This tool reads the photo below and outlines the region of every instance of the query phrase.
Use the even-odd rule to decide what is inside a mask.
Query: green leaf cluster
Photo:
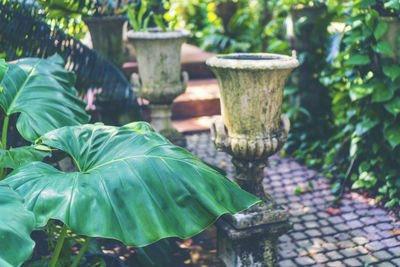
[[[149,23],[153,22],[152,26],[156,26],[160,28],[164,32],[168,30],[174,31],[178,23],[178,19],[176,13],[177,5],[172,5],[169,1],[165,0],[156,1],[162,6],[161,11],[156,9],[154,1],[142,0],[142,1],[133,3],[129,5],[124,9],[128,17],[128,19],[133,30],[137,32],[144,31],[148,30]]]
[[[388,207],[399,206],[400,188],[400,116],[400,37],[400,30],[393,31],[393,26],[400,16],[400,8],[389,1],[371,0],[373,1],[358,0],[348,1],[346,5],[328,5],[329,20],[324,24],[320,22],[312,24],[316,33],[312,34],[313,28],[305,28],[307,20],[313,19],[311,14],[301,18],[295,29],[295,36],[303,41],[304,46],[297,48],[302,65],[289,83],[290,87],[285,90],[285,96],[289,104],[283,106],[290,116],[293,126],[286,150],[312,167],[322,167],[327,174],[338,178],[331,190],[340,197],[344,186],[348,185],[354,189],[364,189],[371,190],[386,201]],[[321,91],[317,94],[311,88],[320,81]],[[311,77],[306,71],[314,70],[317,82],[313,83]],[[335,23],[341,25],[338,30],[330,30]],[[316,39],[324,34],[329,36],[325,40]],[[315,95],[321,96],[321,92],[328,92],[317,101]],[[316,135],[316,130],[322,124],[322,130]],[[312,104],[319,101],[326,104],[320,105]],[[307,47],[314,47],[313,51],[307,51]],[[341,18],[341,22],[334,22]]]
[[[248,52],[258,52],[263,51],[267,48],[269,39],[275,41],[271,45],[275,51],[284,51],[288,47],[283,34],[282,28],[284,17],[279,14],[276,17],[272,10],[279,5],[277,1],[249,1],[245,0],[231,1],[218,0],[218,1],[193,0],[189,1],[182,1],[172,0],[173,6],[177,6],[175,12],[178,18],[186,29],[190,30],[193,36],[189,41],[205,50],[217,53]],[[280,29],[275,31],[278,27]]]
[[[345,22],[345,31],[342,35],[342,43],[341,50],[329,73],[327,86],[334,88],[331,93],[336,101],[332,107],[335,113],[335,125],[337,133],[330,141],[331,149],[327,155],[332,158],[336,157],[335,168],[338,173],[344,173],[342,184],[350,183],[354,189],[365,188],[376,192],[387,200],[388,206],[392,207],[398,204],[398,192],[400,181],[396,182],[400,174],[399,168],[400,144],[400,92],[399,41],[388,38],[389,27],[393,27],[393,22],[400,13],[400,9],[395,6],[388,5],[382,1],[354,1],[354,8]],[[391,14],[392,18],[385,17],[387,13]]]
[[[4,113],[0,165],[3,169],[0,184],[0,212],[7,215],[0,217],[0,266],[20,266],[32,253],[33,243],[29,236],[32,230],[48,226],[49,242],[53,240],[55,234],[53,220],[58,219],[62,224],[49,266],[53,267],[59,264],[76,267],[91,243],[91,237],[113,238],[136,247],[145,246],[167,237],[188,238],[202,231],[225,213],[237,213],[261,201],[256,197],[246,192],[184,149],[173,145],[144,122],[136,122],[120,127],[106,126],[101,123],[87,124],[89,117],[85,112],[83,102],[78,98],[74,86],[74,75],[64,69],[62,60],[58,55],[45,59],[26,58],[10,65],[0,60],[0,74],[3,91],[0,95],[0,106]],[[42,161],[52,150],[61,151],[69,155],[78,170],[73,172],[64,172]],[[17,129],[25,139],[32,142],[32,146],[13,148],[7,146],[8,117],[13,114],[18,117]],[[71,263],[68,252],[70,231],[86,237],[81,250]],[[14,169],[4,180],[5,168]]]

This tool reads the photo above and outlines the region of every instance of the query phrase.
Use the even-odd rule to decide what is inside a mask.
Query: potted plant
[[[176,18],[172,16],[167,12],[164,14],[156,14],[152,12],[145,16],[147,5],[146,1],[142,1],[140,7],[133,5],[129,6],[127,10],[128,17],[133,29],[127,33],[128,40],[132,43],[135,49],[138,64],[139,74],[133,74],[131,78],[132,85],[135,92],[138,96],[149,100],[151,109],[151,124],[157,131],[166,137],[175,144],[185,146],[185,138],[172,126],[171,119],[171,109],[173,100],[185,91],[189,75],[185,72],[181,73],[181,47],[184,42],[190,35],[188,31],[180,29],[174,29],[177,23]],[[156,28],[148,28],[149,22],[153,21],[158,27]]]
[[[77,98],[74,84],[74,75],[63,68],[63,60],[56,55],[48,59],[24,59],[10,65],[0,60],[0,76],[1,80],[0,106],[6,115],[3,125],[0,167],[15,169],[0,182],[0,210],[2,215],[0,219],[0,266],[20,266],[30,255],[34,246],[29,236],[33,229],[43,228],[55,219],[61,224],[57,243],[48,262],[50,267],[57,266],[68,230],[85,237],[80,251],[68,266],[77,267],[93,237],[112,238],[136,247],[146,246],[163,238],[174,236],[186,238],[199,233],[224,213],[236,213],[260,202],[257,198],[241,189],[216,171],[210,168],[184,149],[173,145],[144,122],[135,122],[121,127],[107,126],[100,124],[86,124],[89,118],[84,111],[84,103]],[[17,124],[18,132],[26,139],[32,142],[32,146],[11,149],[7,147],[8,116],[19,113]],[[38,160],[51,153],[66,152],[72,159],[78,171],[63,172],[51,165]]]

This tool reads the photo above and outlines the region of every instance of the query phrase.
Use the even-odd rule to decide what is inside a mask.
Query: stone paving
[[[333,197],[330,192],[330,180],[322,177],[318,173],[299,164],[291,158],[283,158],[275,155],[270,158],[270,166],[265,169],[265,188],[274,198],[278,203],[289,211],[293,225],[293,230],[281,237],[279,246],[280,254],[279,266],[283,267],[296,266],[327,266],[331,267],[350,266],[380,266],[385,267],[400,266],[400,221],[384,209],[375,205],[373,200],[354,192],[346,193],[337,207],[332,207],[332,202]],[[188,149],[200,158],[225,169],[228,173],[228,177],[233,177],[234,168],[230,161],[230,156],[225,153],[217,151],[211,141],[209,133],[201,133],[187,136],[188,144]],[[293,193],[298,185],[303,189],[300,195]]]

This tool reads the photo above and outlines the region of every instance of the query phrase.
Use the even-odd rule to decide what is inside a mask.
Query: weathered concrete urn
[[[232,155],[232,161],[236,169],[235,180],[242,188],[262,199],[265,204],[252,207],[248,210],[233,216],[225,216],[217,222],[218,232],[217,243],[219,255],[227,266],[276,266],[278,237],[290,228],[287,211],[276,206],[272,198],[265,192],[263,187],[264,169],[268,163],[268,157],[278,151],[286,141],[290,126],[289,120],[281,112],[283,92],[286,79],[292,70],[299,65],[297,58],[276,54],[258,53],[260,54],[236,54],[220,55],[208,59],[206,63],[216,75],[219,85],[221,97],[221,116],[214,121],[211,128],[211,133],[215,146],[219,149]]]
[[[121,15],[115,15],[111,16],[89,17],[84,18],[84,23],[86,23],[89,29],[92,41],[93,48],[100,53],[117,66],[120,67],[124,61],[123,52],[123,25],[124,21]]]
[[[184,42],[190,35],[189,31],[182,30],[170,31],[164,32],[154,27],[147,32],[135,32],[131,31],[127,33],[128,40],[132,43],[135,49],[138,63],[139,75],[133,74],[131,78],[131,82],[136,95],[149,100],[151,111],[151,123],[154,128],[166,137],[172,142],[178,145],[185,146],[185,141],[183,135],[176,130],[172,125],[171,120],[171,109],[173,100],[178,96],[185,92],[189,75],[185,72],[181,73],[181,47]]]

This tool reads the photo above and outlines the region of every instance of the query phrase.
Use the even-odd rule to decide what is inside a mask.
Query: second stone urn
[[[84,21],[88,26],[92,41],[93,48],[109,60],[114,63],[117,67],[121,67],[124,61],[123,50],[123,25],[124,21],[121,15],[115,15],[113,16],[87,17],[83,18]]]
[[[288,118],[281,114],[282,99],[285,82],[290,72],[299,65],[297,58],[276,54],[259,53],[255,54],[248,53],[244,54],[235,54],[221,55],[208,59],[206,63],[217,77],[220,91],[221,115],[212,123],[211,135],[215,145],[218,149],[226,152],[231,155],[236,171],[234,178],[241,188],[257,196],[264,201],[264,204],[254,206],[247,210],[233,216],[226,216],[217,222],[217,240],[218,254],[227,266],[276,266],[278,237],[290,228],[287,212],[276,205],[271,197],[264,190],[263,182],[264,170],[268,163],[268,157],[278,151],[286,141],[290,125]]]
[[[181,73],[181,47],[185,40],[190,36],[189,32],[184,30],[168,31],[164,32],[154,27],[146,32],[137,32],[129,31],[127,34],[128,39],[134,46],[138,63],[139,75],[133,74],[131,78],[131,82],[136,95],[149,101],[151,110],[151,124],[159,133],[163,135],[176,145],[185,146],[186,142],[184,136],[173,127],[171,121],[171,110],[173,101],[176,97],[185,92],[188,80],[188,74],[185,72]]]

